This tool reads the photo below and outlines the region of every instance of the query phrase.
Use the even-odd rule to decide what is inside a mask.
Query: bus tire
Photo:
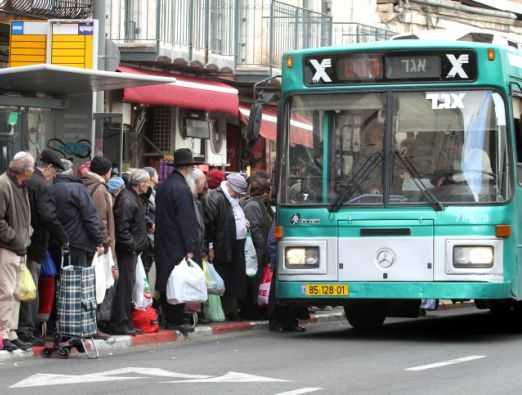
[[[382,301],[368,301],[351,301],[344,306],[346,317],[350,325],[357,330],[376,330],[382,327],[383,324],[386,317],[386,303]]]

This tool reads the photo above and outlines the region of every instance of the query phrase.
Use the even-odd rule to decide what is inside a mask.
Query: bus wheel
[[[344,306],[346,317],[351,326],[358,330],[375,330],[381,328],[386,317],[386,303],[382,301],[368,301],[351,301]]]

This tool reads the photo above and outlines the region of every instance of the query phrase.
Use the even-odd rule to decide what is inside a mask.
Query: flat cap
[[[61,170],[65,170],[64,164],[62,163],[61,158],[55,151],[49,149],[45,149],[41,152],[40,157],[40,161],[45,163],[50,164]]]

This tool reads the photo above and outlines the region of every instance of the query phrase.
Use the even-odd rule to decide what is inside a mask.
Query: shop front
[[[228,167],[230,163],[227,151],[229,130],[238,125],[238,110],[239,102],[237,89],[225,83],[210,80],[206,78],[124,66],[118,66],[119,71],[136,75],[175,77],[177,83],[144,87],[124,88],[120,99],[123,106],[128,103],[133,109],[133,135],[141,138],[132,145],[141,152],[134,152],[135,165],[150,165],[161,169],[171,158],[173,151],[180,148],[190,148],[195,156],[200,158],[210,166],[223,168]]]

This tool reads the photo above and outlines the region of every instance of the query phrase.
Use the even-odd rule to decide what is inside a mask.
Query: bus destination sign
[[[454,81],[474,81],[477,77],[476,57],[473,51],[446,51],[441,53],[428,52],[407,54],[403,53],[364,53],[325,55],[316,57],[312,56],[305,59],[305,68],[304,73],[305,83],[311,85],[322,85],[339,83],[370,82],[425,81],[437,81],[441,82]]]

